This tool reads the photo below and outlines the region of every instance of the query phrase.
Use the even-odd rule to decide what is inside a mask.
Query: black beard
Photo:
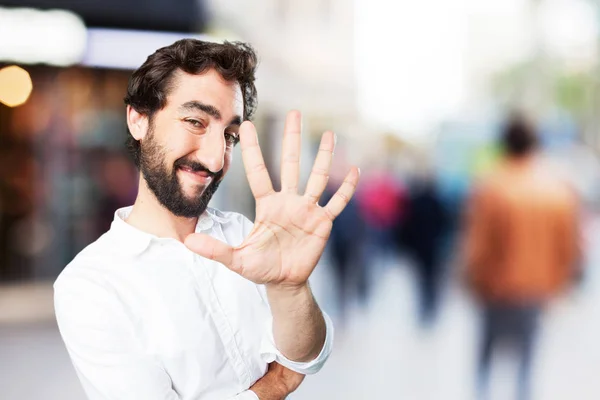
[[[160,203],[174,215],[187,218],[195,218],[201,215],[206,209],[210,200],[216,191],[223,178],[223,170],[213,173],[202,164],[192,161],[181,159],[176,160],[170,171],[164,163],[164,150],[153,140],[153,133],[150,129],[145,140],[141,142],[140,170],[148,186]],[[210,183],[202,191],[190,198],[186,197],[176,172],[185,165],[193,171],[203,171],[209,173],[212,179]]]

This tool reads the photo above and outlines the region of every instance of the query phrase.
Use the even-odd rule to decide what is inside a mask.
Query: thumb
[[[192,233],[186,237],[184,244],[187,248],[201,256],[221,263],[227,267],[232,269],[233,262],[234,248],[231,246],[206,234],[196,233]]]

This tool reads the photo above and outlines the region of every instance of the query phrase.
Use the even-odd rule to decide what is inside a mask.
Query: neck
[[[158,201],[147,185],[140,173],[139,184],[139,189],[137,197],[130,214],[126,220],[127,223],[143,231],[154,235],[158,237],[173,238],[179,241],[183,242],[189,234],[194,233],[198,218],[197,217],[191,218],[179,217],[173,214],[161,204]]]
[[[535,153],[531,152],[529,153],[528,153],[516,156],[514,155],[508,157],[508,160],[510,164],[519,166],[522,165],[526,165],[530,163],[535,157]]]

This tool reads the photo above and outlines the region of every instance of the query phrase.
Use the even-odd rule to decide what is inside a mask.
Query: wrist
[[[288,393],[283,385],[279,383],[275,382],[262,382],[259,380],[256,384],[252,386],[249,390],[255,393],[259,400],[284,400]]]
[[[269,298],[290,298],[292,299],[308,295],[312,295],[308,282],[299,285],[277,284],[266,284],[265,287]]]
[[[293,286],[276,284],[274,285],[266,285],[266,293],[274,318],[282,317],[287,318],[291,313],[295,313],[297,311],[313,309],[316,305],[313,295],[308,283],[302,285]]]

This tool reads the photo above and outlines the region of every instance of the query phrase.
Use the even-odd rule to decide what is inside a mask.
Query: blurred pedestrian
[[[366,305],[370,288],[370,282],[367,269],[368,265],[364,264],[365,225],[358,211],[357,201],[351,198],[345,209],[338,217],[332,228],[328,244],[328,252],[337,288],[337,298],[340,324],[344,324],[346,321],[348,305],[356,298],[360,305]],[[322,197],[322,202],[325,203],[334,196],[336,189],[344,178],[335,174],[336,165],[333,165],[330,180]],[[340,156],[340,152],[338,152],[336,159]]]
[[[435,321],[439,299],[442,251],[444,234],[447,230],[447,214],[435,182],[432,177],[424,177],[414,182],[410,188],[403,221],[399,225],[399,232],[398,241],[410,258],[414,267],[418,286],[419,306],[418,315],[421,326],[427,327]]]
[[[407,192],[403,182],[395,176],[390,167],[376,167],[367,172],[364,176],[356,194],[358,210],[365,224],[366,234],[366,254],[365,265],[375,266],[378,260],[384,261],[380,264],[384,265],[389,257],[395,255],[396,251],[395,231],[403,216]]]
[[[576,195],[565,183],[546,169],[536,155],[537,139],[533,126],[522,115],[514,115],[505,126],[501,138],[505,156],[498,167],[478,183],[469,204],[465,248],[469,284],[483,305],[483,338],[480,351],[478,385],[480,398],[486,398],[492,353],[499,343],[509,340],[517,347],[519,356],[519,373],[518,400],[530,399],[530,372],[541,313],[548,302],[567,288],[575,275],[579,258],[578,241],[578,209]]]

